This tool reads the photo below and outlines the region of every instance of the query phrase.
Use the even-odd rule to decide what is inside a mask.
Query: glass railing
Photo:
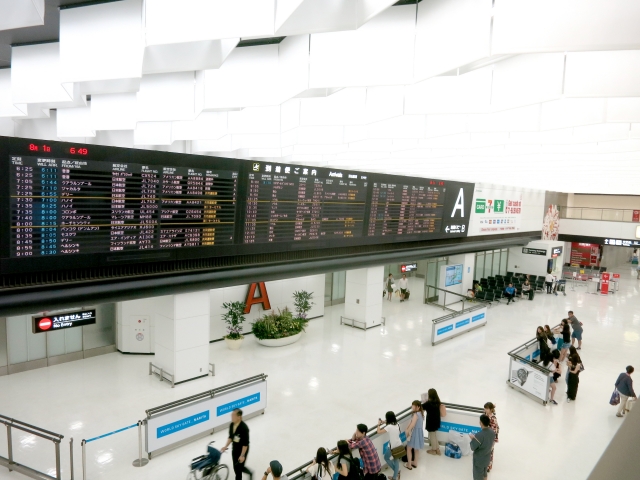
[[[640,212],[639,210],[627,209],[592,208],[586,207],[576,207],[558,206],[559,214],[561,219],[575,219],[592,220],[605,221],[628,222],[634,222],[639,223],[638,215]],[[637,214],[634,216],[634,211]]]

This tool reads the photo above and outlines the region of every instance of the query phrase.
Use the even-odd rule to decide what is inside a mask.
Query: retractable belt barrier
[[[16,471],[32,478],[46,480],[61,480],[61,471],[60,444],[64,436],[2,415],[0,415],[0,423],[5,425],[7,432],[7,445],[8,453],[7,457],[0,456],[0,465],[5,466],[10,471]],[[12,429],[16,429],[44,439],[53,442],[55,450],[56,471],[55,476],[46,474],[28,466],[13,461],[13,446]],[[71,440],[71,456],[72,454],[72,438]],[[73,469],[70,477],[73,479]]]
[[[535,360],[540,358],[540,353],[538,339],[535,338],[517,347],[508,353],[510,359],[507,383],[510,387],[545,405],[549,400],[551,377],[552,370],[538,364]],[[556,325],[552,328],[553,330],[561,325]]]
[[[447,409],[447,422],[442,421],[440,430],[437,432],[448,432],[453,431],[463,433],[475,433],[480,430],[479,422],[479,418],[485,411],[481,408],[459,405],[443,402]],[[366,434],[372,441],[378,454],[383,469],[386,465],[384,458],[384,453],[389,446],[389,433],[377,434],[377,421],[376,426],[369,429]],[[305,469],[314,463],[310,461],[285,474],[289,480],[301,480],[305,478],[310,478]],[[403,432],[410,423],[412,412],[411,406],[396,413],[396,419],[401,430]],[[328,457],[329,461],[337,460],[338,454],[333,454]],[[358,452],[355,448],[352,452],[353,458],[360,458]],[[471,419],[475,419],[475,425],[469,425]],[[402,433],[401,440],[407,441]]]
[[[81,441],[82,457],[82,466],[83,480],[86,480],[86,444],[123,432],[138,427],[138,444],[139,448],[138,457],[132,463],[134,467],[141,467],[148,464],[148,459],[142,457],[142,429],[143,421],[138,421],[137,423],[88,439],[84,439]]]

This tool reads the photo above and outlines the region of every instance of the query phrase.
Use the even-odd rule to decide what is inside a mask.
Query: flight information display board
[[[234,240],[235,213],[237,204],[238,172],[184,167],[102,162],[87,160],[52,158],[45,156],[10,156],[11,234],[11,258],[136,251],[232,244]]]
[[[249,244],[275,242],[289,242],[326,239],[327,240],[359,237],[363,235],[368,185],[367,174],[336,171],[320,168],[304,167],[276,164],[264,164],[256,162],[252,166],[252,171],[248,174],[247,183],[246,209],[244,243]]]
[[[287,164],[112,147],[0,137],[0,269],[0,273],[19,273],[239,255],[429,240],[466,236],[474,184]]]

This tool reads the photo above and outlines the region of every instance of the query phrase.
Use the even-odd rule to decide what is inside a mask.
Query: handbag
[[[609,403],[614,406],[615,406],[619,405],[620,401],[620,395],[616,388],[614,390],[611,396],[610,401]]]
[[[391,454],[394,459],[399,459],[406,456],[407,452],[406,448],[407,447],[402,444],[396,447],[392,448],[391,449]],[[403,432],[401,430],[399,426],[398,427],[400,440],[403,441],[402,436]],[[405,439],[406,441],[406,437],[405,435]]]

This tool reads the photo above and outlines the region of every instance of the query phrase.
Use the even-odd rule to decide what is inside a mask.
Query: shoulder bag
[[[399,459],[406,455],[407,453],[405,445],[401,445],[391,449],[391,454],[394,459]],[[397,426],[400,434],[402,433],[399,426]]]

